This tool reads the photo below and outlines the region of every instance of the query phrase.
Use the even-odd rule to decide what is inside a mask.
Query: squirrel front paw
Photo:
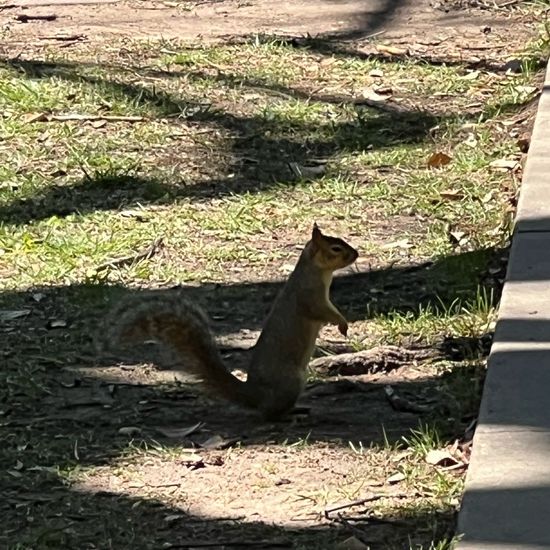
[[[338,329],[340,333],[344,336],[347,336],[348,328],[348,324],[346,320],[343,320],[338,323]]]

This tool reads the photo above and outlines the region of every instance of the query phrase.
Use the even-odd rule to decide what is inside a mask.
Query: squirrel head
[[[333,271],[343,268],[355,262],[358,256],[358,252],[350,245],[340,238],[324,235],[319,228],[314,222],[311,239],[306,247],[309,249],[310,256],[316,265],[322,270]]]

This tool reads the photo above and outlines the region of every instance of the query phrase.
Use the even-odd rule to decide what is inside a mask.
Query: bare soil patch
[[[44,44],[55,43],[55,37],[73,36],[92,41],[101,41],[112,35],[151,38],[205,41],[265,33],[292,36],[329,36],[334,39],[349,40],[355,45],[368,41],[370,37],[407,47],[415,45],[430,52],[462,52],[461,57],[477,56],[483,58],[505,55],[523,46],[526,32],[531,33],[535,22],[531,13],[521,11],[521,3],[511,8],[491,9],[479,2],[458,6],[424,0],[414,2],[407,0],[380,0],[335,2],[323,0],[312,0],[274,4],[265,0],[237,1],[170,2],[139,0],[104,3],[52,2],[5,2],[6,8],[0,10],[0,20],[4,35],[10,42],[29,45],[29,41],[41,38]],[[51,14],[57,16],[53,21],[30,20],[24,24],[13,19],[19,14],[43,16]]]

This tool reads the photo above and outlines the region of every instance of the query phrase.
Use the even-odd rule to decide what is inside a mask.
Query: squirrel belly
[[[147,293],[121,304],[112,311],[107,321],[109,343],[133,343],[152,338],[174,350],[183,370],[197,377],[207,392],[235,403],[258,410],[266,418],[274,418],[285,415],[293,408],[305,385],[308,364],[314,350],[316,339],[322,326],[328,323],[336,324],[343,335],[347,334],[348,322],[328,298],[333,271],[350,265],[358,258],[358,252],[342,239],[323,235],[315,223],[311,239],[304,248],[294,270],[276,299],[266,319],[257,343],[253,350],[245,382],[238,379],[226,368],[209,329],[207,317],[199,307],[183,298],[181,292]]]

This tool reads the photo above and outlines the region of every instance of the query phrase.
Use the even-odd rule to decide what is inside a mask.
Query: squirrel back
[[[211,335],[206,316],[199,307],[183,298],[180,292],[165,293],[161,296],[152,292],[123,303],[114,309],[109,319],[110,326],[114,327],[109,336],[110,341],[129,343],[153,339],[170,346],[176,353],[185,371],[198,377],[208,392],[236,403],[259,410],[267,418],[275,418],[290,412],[301,393],[305,384],[307,366],[313,352],[317,336],[322,326],[328,323],[336,324],[342,334],[347,335],[348,322],[330,301],[329,290],[334,271],[349,265],[357,259],[358,252],[342,239],[323,235],[315,223],[311,238],[304,248],[294,270],[276,299],[264,323],[262,331],[253,351],[246,382],[240,381],[227,370]]]

